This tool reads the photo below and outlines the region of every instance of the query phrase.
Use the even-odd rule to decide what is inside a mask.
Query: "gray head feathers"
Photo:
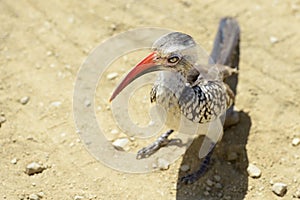
[[[196,46],[196,44],[192,37],[186,34],[179,32],[173,32],[163,36],[156,41],[154,43],[152,48],[155,50],[159,51],[160,53],[167,54],[173,53],[178,52],[176,53],[182,52],[189,49],[197,47]]]

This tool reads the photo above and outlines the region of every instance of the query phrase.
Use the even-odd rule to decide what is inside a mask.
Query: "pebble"
[[[115,140],[112,144],[117,150],[124,151],[128,150],[128,148],[126,148],[126,147],[130,141],[129,140],[128,138],[122,138]]]
[[[299,145],[300,143],[300,138],[294,138],[292,141],[292,145],[295,146]]]
[[[261,175],[261,170],[256,166],[252,164],[249,164],[249,165],[247,169],[248,175],[253,178],[259,178]]]
[[[109,73],[107,76],[108,81],[109,80],[112,80],[118,77],[118,73],[114,72],[113,73]]]
[[[82,196],[76,195],[74,198],[74,200],[81,200],[85,198]]]
[[[298,189],[293,195],[294,198],[296,198],[300,199],[300,188],[298,188]]]
[[[214,177],[215,181],[219,182],[221,179],[222,178],[218,175],[214,175]]]
[[[11,160],[11,164],[17,164],[17,160],[18,159],[14,158]]]
[[[234,161],[238,158],[238,154],[235,152],[229,152],[227,156],[227,160],[230,161]]]
[[[30,98],[31,97],[25,96],[23,97],[18,101],[23,105],[25,105],[29,102]]]
[[[29,200],[39,200],[40,199],[38,195],[34,194],[30,194],[29,196]]]
[[[59,101],[55,101],[51,103],[51,106],[55,107],[59,107],[62,103]]]
[[[285,195],[287,191],[287,185],[283,183],[274,183],[273,187],[272,185],[272,190],[276,195],[281,196],[281,197]]]
[[[0,116],[0,128],[1,126],[4,122],[6,122],[6,118],[4,116]]]
[[[47,51],[46,54],[48,56],[52,56],[53,54],[53,52],[51,51]]]
[[[216,183],[215,186],[215,188],[220,189],[224,188],[223,187],[222,184],[218,183]]]
[[[120,132],[116,129],[112,129],[111,132],[111,134],[115,135],[119,133]]]
[[[190,166],[188,165],[182,165],[180,168],[181,171],[186,172],[190,170]]]
[[[35,162],[31,162],[33,163],[28,164],[26,168],[25,173],[29,175],[33,175],[34,174],[43,172],[45,169],[44,167],[39,164]]]
[[[210,193],[208,191],[204,191],[204,193],[202,193],[206,196],[209,196]]]
[[[158,165],[159,169],[163,170],[167,170],[169,167],[170,163],[166,160],[162,158],[159,158],[158,161]]]
[[[207,178],[206,183],[208,186],[213,186],[214,184],[214,182],[212,180],[208,179]]]
[[[91,105],[91,101],[88,99],[87,98],[84,102],[85,107],[90,107]]]
[[[278,42],[278,38],[277,38],[273,36],[272,35],[269,39],[272,44],[277,43]]]
[[[207,187],[209,186],[205,187],[206,192],[207,191],[211,191],[212,190],[211,187]]]
[[[111,24],[110,27],[114,32],[117,28],[117,25],[115,24]]]
[[[41,198],[43,198],[45,196],[44,192],[40,192],[36,194],[38,195],[37,196]]]

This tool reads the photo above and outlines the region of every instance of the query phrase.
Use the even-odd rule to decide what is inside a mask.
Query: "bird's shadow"
[[[176,200],[190,200],[209,199],[213,200],[222,199],[228,199],[243,200],[246,194],[248,186],[248,176],[247,174],[248,158],[246,150],[246,146],[251,126],[251,117],[246,113],[242,111],[239,114],[240,118],[240,122],[236,125],[225,130],[223,138],[215,148],[210,165],[207,172],[196,182],[190,185],[185,185],[181,183],[180,178],[196,170],[197,170],[202,160],[198,159],[198,153],[204,137],[199,137],[195,139],[184,155],[181,165],[188,165],[191,169],[187,172],[179,171],[177,185]]]

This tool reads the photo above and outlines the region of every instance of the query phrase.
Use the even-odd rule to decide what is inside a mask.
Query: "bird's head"
[[[133,81],[144,74],[156,71],[168,70],[177,72],[182,73],[183,76],[186,76],[188,72],[197,61],[197,53],[196,44],[192,37],[186,34],[178,32],[173,32],[163,36],[153,43],[152,52],[135,66],[127,75],[114,91],[110,99],[110,102],[128,85]]]

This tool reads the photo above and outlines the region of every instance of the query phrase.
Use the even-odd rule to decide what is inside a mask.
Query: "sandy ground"
[[[0,199],[26,199],[31,194],[40,194],[43,199],[120,199],[230,199],[234,200],[245,199],[292,199],[300,185],[300,145],[292,147],[292,139],[300,136],[300,110],[299,106],[300,92],[300,52],[299,48],[300,32],[300,0],[250,1],[220,1],[208,0],[196,2],[187,0],[177,1],[109,1],[46,1],[24,0],[16,1],[2,0],[0,6],[0,113],[6,120],[0,127]],[[77,73],[81,64],[92,50],[104,40],[115,34],[137,27],[163,27],[185,32],[191,35],[210,52],[219,20],[222,16],[235,16],[240,23],[242,35],[241,48],[240,75],[236,105],[240,112],[241,122],[227,131],[213,156],[213,162],[208,173],[193,185],[177,187],[178,178],[186,174],[179,170],[182,164],[190,164],[194,169],[197,164],[191,157],[197,153],[197,140],[183,157],[170,166],[168,170],[145,174],[127,174],[110,169],[94,159],[87,151],[77,135],[72,112],[72,95]],[[33,161],[41,163],[48,168],[41,173],[31,176],[24,173],[26,166]],[[277,197],[271,190],[272,182],[282,182],[287,184],[288,190],[284,197]],[[246,170],[249,163],[254,164],[262,170],[262,177],[255,179],[248,177]],[[208,195],[203,193],[207,190],[207,179],[213,180],[216,174],[220,176],[221,188],[211,187]],[[112,89],[120,79],[117,79],[102,86]],[[23,106],[19,101],[23,96],[30,96],[30,101]],[[238,157],[231,161],[228,157],[233,151]],[[128,69],[138,60],[128,61]],[[10,163],[16,158],[16,164]],[[100,117],[102,111],[97,112]]]

